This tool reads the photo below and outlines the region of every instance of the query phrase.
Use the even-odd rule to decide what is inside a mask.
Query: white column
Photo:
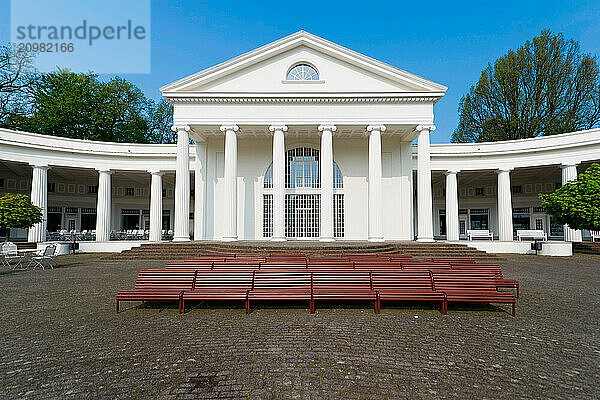
[[[562,184],[564,185],[569,182],[577,179],[577,164],[570,164],[561,166],[562,174]],[[568,227],[568,225],[564,225],[564,240],[572,242],[582,242],[582,235],[581,230],[575,230]]]
[[[413,233],[414,222],[413,217],[414,213],[413,206],[414,208],[413,170],[412,143],[408,141],[401,141],[401,148],[401,201],[400,205],[401,209],[401,233],[400,240],[414,240],[414,231]]]
[[[320,205],[321,209],[320,218],[320,240],[325,242],[334,240],[333,223],[333,147],[332,139],[333,133],[337,129],[335,125],[323,124],[318,127],[321,137],[320,162],[320,180],[321,188]]]
[[[444,174],[446,175],[446,224],[447,240],[452,241],[459,241],[459,231],[458,214],[459,208],[457,184],[457,171],[448,171]]]
[[[190,198],[190,179],[189,156],[189,136],[190,126],[173,126],[172,130],[177,132],[177,152],[176,169],[174,223],[174,234],[173,241],[189,241],[189,220]]]
[[[432,198],[430,156],[430,140],[429,133],[436,128],[432,125],[419,125],[416,130],[419,132],[418,137],[417,193],[418,209],[418,233],[417,240],[427,242],[433,241]]]
[[[151,186],[150,209],[150,221],[149,240],[153,242],[159,242],[162,238],[162,178],[163,172],[155,170],[151,170]]]
[[[498,177],[498,221],[499,241],[513,241],[512,201],[511,194],[510,169],[502,169],[497,171]]]
[[[240,128],[236,125],[222,125],[219,130],[225,133],[224,177],[224,202],[223,206],[225,211],[223,241],[234,241],[238,239],[237,234],[237,132]]]
[[[48,166],[42,165],[33,165],[33,173],[30,199],[33,205],[40,207],[42,210],[42,222],[36,224],[29,229],[28,236],[28,242],[44,242],[46,239],[47,215],[47,174]]]
[[[205,214],[206,184],[206,155],[207,147],[206,142],[196,140],[195,148],[196,152],[195,173],[195,186],[194,209],[194,240],[203,240],[205,237]]]
[[[368,173],[368,197],[369,241],[379,242],[383,241],[383,226],[382,203],[382,172],[381,149],[381,133],[386,130],[385,125],[375,124],[367,126],[367,131],[369,135],[369,148],[368,152],[369,156]]]
[[[111,177],[112,171],[105,169],[99,169],[99,177],[97,195],[97,205],[96,209],[97,214],[96,229],[96,240],[101,242],[110,240],[111,224],[111,211],[112,207],[111,202]]]
[[[273,232],[272,241],[285,241],[285,163],[285,133],[289,128],[285,125],[273,125],[268,128],[273,134],[273,163],[272,172],[273,194]]]

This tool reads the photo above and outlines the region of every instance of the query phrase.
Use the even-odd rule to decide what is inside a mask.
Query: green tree
[[[33,61],[35,57],[33,53],[20,50],[14,45],[10,45],[0,46],[0,126],[11,127],[16,116],[26,113],[29,92],[34,85],[37,78],[38,74],[33,65]]]
[[[164,100],[157,104],[145,96],[141,90],[131,83],[119,77],[115,77],[107,81],[101,81],[95,73],[75,73],[61,68],[54,72],[41,75],[32,88],[27,101],[29,102],[28,113],[13,114],[3,126],[36,133],[79,139],[120,142],[151,143],[168,143],[174,140],[168,130],[172,124],[172,105]]]
[[[541,204],[545,211],[552,216],[553,220],[560,224],[568,224],[571,229],[600,230],[600,164],[592,164],[585,172],[578,175],[577,179],[564,185],[553,193],[549,194],[540,194]]]
[[[28,196],[17,194],[7,194],[0,198],[0,232],[5,234],[6,240],[9,241],[10,231],[11,228],[29,228],[37,223],[42,222],[42,209],[32,204]]]
[[[600,122],[600,85],[599,68],[595,57],[581,52],[578,42],[571,40],[566,40],[562,34],[554,34],[546,29],[537,37],[500,58],[482,72],[479,80],[460,101],[458,110],[459,114],[459,124],[452,137],[452,142],[476,142],[509,140],[536,137],[542,135],[550,135],[592,128]]]

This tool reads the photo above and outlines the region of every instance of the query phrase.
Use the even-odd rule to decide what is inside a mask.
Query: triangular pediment
[[[338,94],[345,93],[419,93],[443,96],[446,87],[378,61],[303,31],[294,34],[235,58],[160,88],[166,98],[186,93],[192,93],[208,95],[213,94],[277,93],[279,94],[308,93]],[[286,76],[288,70],[299,63],[306,63],[315,67],[319,74],[319,79],[315,81],[287,81]]]

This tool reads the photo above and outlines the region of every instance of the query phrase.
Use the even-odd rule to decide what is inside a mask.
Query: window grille
[[[470,209],[470,213],[471,215],[475,215],[480,214],[478,215],[484,214],[488,214],[489,210],[487,209]]]
[[[285,184],[285,188],[320,188],[319,163],[320,157],[319,150],[305,147],[290,149],[286,153]]]
[[[530,211],[529,207],[523,207],[519,208],[513,208],[513,214],[528,214]]]
[[[517,186],[512,186],[512,192],[516,194],[518,194],[522,193],[522,186],[520,185],[515,185]]]
[[[89,186],[88,187],[88,194],[96,194],[98,189],[98,186],[96,185],[91,185]]]
[[[264,178],[264,187],[265,189],[269,189],[273,188],[272,175],[272,170],[273,164],[271,163],[266,172]]]
[[[264,194],[263,197],[263,237],[272,237],[273,233],[273,194]]]
[[[126,196],[133,196],[134,194],[134,188],[129,187],[127,188],[126,189]]]
[[[138,209],[122,209],[121,212],[122,215],[138,215],[140,214],[140,210]]]
[[[484,196],[484,188],[482,187],[478,187],[476,188],[475,189],[475,195],[478,196]]]
[[[339,238],[344,236],[344,194],[334,194],[334,207],[333,205],[334,213],[334,237]]]
[[[82,208],[81,211],[82,214],[95,214],[96,212],[96,208]]]
[[[305,80],[319,80],[319,75],[315,68],[310,65],[306,64],[298,64],[291,68],[288,72],[286,76],[286,80],[300,81]]]
[[[285,222],[286,236],[297,238],[316,238],[320,236],[320,195],[314,194],[306,195],[286,195]]]
[[[143,211],[142,209],[142,216],[148,216],[150,215],[150,211],[148,209],[144,209]]]
[[[533,212],[536,213],[544,213],[544,208],[539,206],[535,206],[534,208],[533,206]]]
[[[56,190],[56,184],[53,182],[49,182],[48,185],[48,192],[51,193],[55,192]]]
[[[334,162],[333,168],[334,170],[334,188],[337,189],[342,189],[343,187],[343,177],[340,170],[339,169],[338,165]]]
[[[62,207],[58,206],[51,206],[53,207],[48,207],[48,212],[51,213],[62,213]]]

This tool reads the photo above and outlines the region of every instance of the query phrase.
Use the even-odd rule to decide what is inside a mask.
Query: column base
[[[320,237],[319,240],[321,242],[333,242],[336,240],[332,237]]]
[[[383,237],[371,237],[367,240],[370,242],[383,242],[385,241]]]
[[[272,236],[271,241],[276,242],[283,242],[288,240],[284,237],[273,237]]]
[[[188,237],[175,237],[171,240],[174,242],[186,242],[190,241],[190,238]]]
[[[221,241],[226,242],[231,242],[236,241],[239,239],[236,237],[223,237],[221,240]]]
[[[418,237],[417,240],[419,242],[434,242],[434,239],[431,237]]]

